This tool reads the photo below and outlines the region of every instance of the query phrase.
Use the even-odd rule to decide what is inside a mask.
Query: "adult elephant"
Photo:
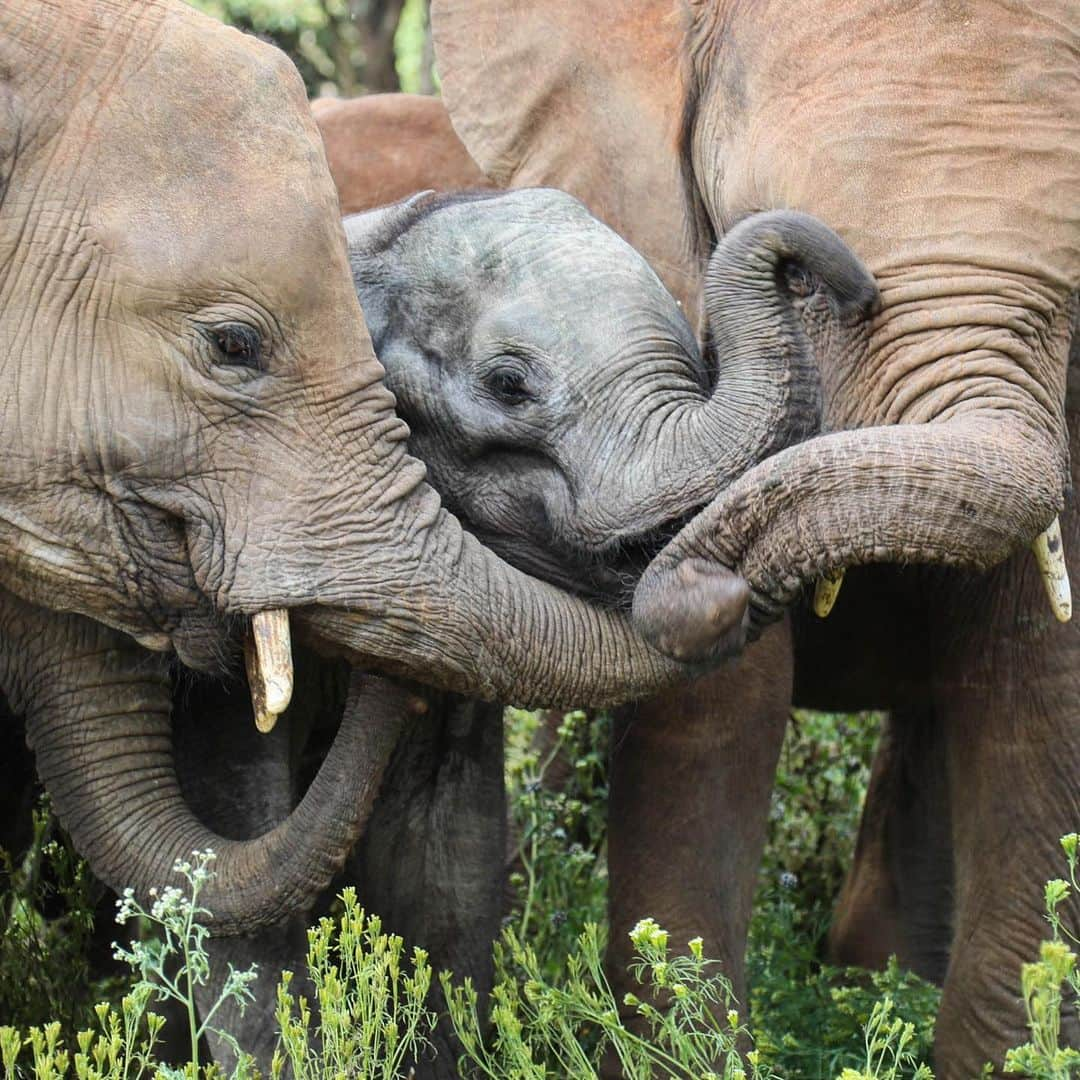
[[[882,291],[881,313],[818,350],[827,434],[751,469],[685,531],[642,580],[634,603],[642,624],[669,652],[707,653],[709,635],[679,579],[721,566],[738,570],[751,583],[754,628],[774,620],[805,584],[855,564],[930,564],[938,569],[854,571],[832,626],[818,627],[797,616],[797,698],[810,705],[894,707],[894,725],[936,735],[905,740],[915,757],[941,744],[948,797],[911,821],[949,817],[950,874],[930,857],[924,893],[939,912],[953,878],[950,927],[952,943],[937,1036],[938,1069],[946,1077],[970,1075],[1024,1036],[1017,975],[1043,933],[1036,884],[1057,873],[1057,838],[1078,820],[1076,631],[1052,620],[1033,560],[1015,552],[1036,542],[1056,616],[1069,614],[1057,514],[1075,541],[1068,440],[1078,418],[1066,393],[1067,354],[1080,274],[1080,82],[1076,79],[1080,12],[1065,0],[1018,5],[978,0],[961,5],[812,3],[792,19],[789,5],[645,0],[624,4],[442,0],[432,10],[440,69],[452,121],[476,161],[500,184],[552,183],[572,191],[645,253],[675,293],[691,304],[709,246],[748,212],[779,206],[809,211],[832,225],[874,272]],[[780,737],[772,709],[756,710],[753,688],[729,685],[711,710],[713,723],[735,725],[729,756]],[[633,772],[664,792],[684,787],[686,716],[669,754],[637,754]],[[765,804],[765,790],[738,812],[755,827]],[[788,651],[775,629],[769,646],[780,674]],[[731,884],[720,910],[749,889],[745,875]],[[699,899],[716,900],[721,882],[711,873]]]
[[[386,205],[427,189],[448,191],[492,188],[492,183],[472,160],[452,127],[446,110],[440,98],[402,93],[388,93],[348,99],[322,98],[312,101],[311,110],[322,137],[328,164],[338,192],[341,214],[350,214]]]
[[[298,809],[280,826],[246,843],[215,836],[192,815],[176,785],[169,729],[171,656],[192,669],[220,672],[233,663],[249,626],[252,681],[264,722],[286,706],[292,680],[287,620],[317,645],[468,693],[546,702],[623,696],[686,674],[635,638],[625,620],[513,571],[460,529],[425,482],[423,464],[410,457],[353,291],[334,189],[298,74],[282,53],[170,1],[39,3],[21,0],[0,11],[0,352],[5,463],[0,480],[0,690],[25,721],[37,768],[77,846],[103,881],[142,892],[169,880],[173,860],[199,847],[218,851],[218,880],[206,897],[221,934],[277,922],[324,887],[356,836],[399,721],[358,685],[334,748]]]

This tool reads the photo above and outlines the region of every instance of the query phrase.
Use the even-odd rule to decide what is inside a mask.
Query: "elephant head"
[[[466,526],[511,563],[558,585],[615,603],[626,600],[645,565],[679,524],[760,459],[816,433],[820,417],[819,385],[808,338],[803,329],[805,281],[819,282],[834,322],[861,319],[877,297],[873,282],[844,245],[820,223],[797,213],[757,215],[732,232],[711,259],[708,274],[716,299],[710,311],[706,354],[676,302],[642,257],[570,195],[555,190],[529,189],[493,195],[425,195],[344,221],[353,276],[376,350],[410,431],[410,449],[426,462],[433,485]],[[741,591],[735,578],[718,575],[710,582],[724,602],[709,608],[716,634],[741,641],[741,619],[731,619],[731,598]]]
[[[1074,71],[1080,12],[1066,0],[1007,8],[987,0],[962,6],[813,2],[795,17],[781,0],[749,5],[726,2],[556,0],[526,6],[507,0],[435,0],[432,19],[445,95],[455,126],[476,162],[502,185],[554,184],[573,193],[641,250],[677,295],[694,304],[712,245],[748,213],[778,207],[808,212],[831,225],[873,272],[882,293],[878,312],[838,334],[811,320],[821,374],[825,435],[784,451],[746,473],[676,539],[640,582],[634,609],[648,635],[671,653],[701,654],[709,649],[708,622],[686,584],[722,565],[743,575],[752,587],[755,625],[776,617],[802,586],[857,562],[921,562],[988,568],[1022,545],[1035,543],[1056,615],[1066,619],[1070,609],[1055,525],[1068,477],[1063,404],[1070,324],[1080,282],[1080,90]]]
[[[5,460],[0,490],[0,684],[26,721],[39,770],[78,846],[104,881],[144,891],[167,880],[174,858],[211,845],[219,851],[219,886],[206,896],[221,931],[274,921],[324,884],[350,844],[367,800],[362,715],[351,719],[300,809],[288,822],[250,844],[231,843],[204,830],[178,796],[169,743],[169,655],[194,668],[219,672],[232,662],[248,620],[279,630],[258,647],[279,709],[288,696],[291,663],[281,635],[289,619],[323,646],[463,691],[506,699],[567,702],[638,694],[686,673],[645,646],[621,615],[598,609],[511,569],[462,531],[424,480],[424,465],[410,457],[353,291],[333,186],[297,72],[280,52],[170,0],[77,0],[61,5],[15,0],[0,11],[0,356]]]

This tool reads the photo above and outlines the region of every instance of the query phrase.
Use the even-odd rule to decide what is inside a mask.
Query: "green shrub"
[[[6,1079],[63,1080],[73,1073],[77,1080],[137,1080],[145,1074],[165,1080],[224,1080],[219,1066],[199,1063],[200,1038],[212,1031],[228,1043],[239,1059],[230,1080],[255,1080],[258,1074],[252,1062],[230,1033],[213,1024],[219,1007],[230,999],[242,1009],[250,1000],[255,967],[240,973],[231,968],[219,997],[200,1020],[195,1011],[194,988],[209,981],[210,963],[205,949],[210,913],[197,903],[201,889],[212,877],[213,852],[197,853],[173,867],[188,882],[188,889],[164,887],[146,911],[127,890],[118,904],[118,924],[139,918],[153,932],[127,947],[116,946],[117,955],[131,966],[134,983],[118,1009],[102,1002],[94,1009],[96,1024],[76,1033],[74,1054],[67,1049],[58,1021],[31,1027],[24,1033],[13,1027],[0,1027],[0,1058]],[[351,889],[341,895],[343,912],[338,920],[325,918],[309,931],[308,973],[316,990],[320,1011],[314,1020],[306,998],[291,995],[291,973],[283,972],[277,991],[277,1013],[282,1038],[272,1065],[272,1077],[284,1077],[287,1064],[294,1080],[346,1077],[357,1080],[406,1080],[408,1062],[422,1051],[436,1018],[425,1006],[432,978],[423,950],[414,949],[411,975],[402,967],[403,940],[383,934],[378,918],[366,918]],[[188,1019],[189,1060],[174,1067],[156,1060],[156,1052],[165,1020],[148,1008],[153,1001],[176,1000]]]
[[[366,916],[351,887],[341,894],[342,912],[337,919],[324,917],[308,933],[308,974],[314,986],[318,1008],[315,1017],[305,997],[291,994],[292,972],[284,972],[277,991],[276,1017],[282,1040],[271,1069],[274,1080],[286,1075],[286,1064],[293,1080],[321,1080],[325,1077],[348,1077],[352,1080],[396,1080],[407,1076],[408,1063],[423,1052],[437,1017],[425,1007],[433,976],[424,949],[413,948],[410,973],[403,964],[404,943],[399,936],[383,934],[378,916]]]
[[[768,889],[782,883],[799,896],[799,907],[816,920],[827,914],[850,866],[874,753],[881,725],[881,713],[841,714],[794,710],[781,750],[771,804],[767,841],[761,871],[762,888]]]
[[[646,918],[636,929],[638,995],[617,1003],[603,975],[604,833],[607,717],[573,713],[565,718],[550,745],[538,750],[536,715],[511,713],[507,769],[512,812],[521,836],[515,910],[496,950],[496,984],[487,1014],[471,985],[441,976],[452,1022],[462,1042],[464,1074],[499,1080],[565,1077],[592,1080],[607,1055],[630,1077],[783,1077],[787,1080],[925,1080],[939,992],[895,964],[875,973],[829,967],[820,960],[831,888],[852,841],[871,751],[866,720],[803,714],[789,736],[780,772],[780,796],[755,909],[749,964],[752,986],[749,1031],[740,1026],[724,975],[693,941],[686,956],[672,956],[665,931]],[[120,912],[158,935],[117,950],[133,967],[134,980],[123,1000],[80,1012],[81,1030],[59,1020],[51,993],[40,993],[17,1018],[19,1027],[0,1028],[0,1054],[5,1080],[26,1076],[41,1080],[136,1080],[144,1076],[221,1079],[220,1069],[197,1061],[199,1036],[213,1027],[214,1011],[196,1021],[192,988],[207,977],[204,910],[198,904],[199,889],[213,869],[211,856],[178,865],[189,890],[164,889],[147,912],[126,896]],[[420,949],[408,961],[401,939],[384,934],[347,890],[337,919],[323,919],[309,933],[309,969],[318,1008],[293,991],[292,975],[284,972],[277,997],[282,1041],[272,1071],[274,1077],[352,1077],[405,1080],[410,1062],[424,1053],[436,1019],[428,1004],[432,973]],[[35,821],[35,854],[8,875],[1,906],[6,920],[1,978],[28,986],[73,989],[88,971],[90,891],[86,872],[40,812]],[[1080,1050],[1062,1045],[1062,1009],[1076,1009],[1080,994],[1073,936],[1063,915],[1076,900],[1079,837],[1062,837],[1069,878],[1048,882],[1043,893],[1050,936],[1021,976],[1031,1040],[1007,1054],[1006,1070],[1038,1080],[1080,1076]],[[157,1061],[163,1022],[151,1006],[166,996],[179,999],[189,1020],[190,1061],[172,1067]],[[816,776],[823,762],[806,740],[821,740],[849,771]],[[238,1001],[248,996],[249,973],[233,973],[225,990]],[[818,798],[828,807],[832,823],[809,822]],[[642,1028],[631,1031],[619,1018],[620,1009],[636,1011]],[[253,1078],[250,1062],[242,1058],[233,1080]]]
[[[453,1026],[464,1051],[460,1063],[464,1075],[500,1080],[596,1080],[604,1055],[614,1055],[626,1080],[667,1077],[703,1080],[770,1076],[753,1051],[741,1055],[738,1040],[749,1040],[749,1032],[740,1025],[729,985],[714,962],[703,957],[701,938],[689,942],[689,955],[671,955],[666,932],[651,919],[644,919],[630,933],[637,951],[631,970],[643,996],[628,995],[623,1003],[637,1011],[649,1033],[646,1037],[632,1031],[620,1020],[619,1007],[602,970],[603,938],[596,924],[587,925],[566,961],[567,977],[555,983],[547,980],[533,947],[523,944],[510,928],[497,948],[498,979],[491,996],[489,1035],[478,1012],[477,996],[470,983],[455,987],[449,972],[441,978]],[[658,1008],[649,1002],[658,1000],[667,1002]]]
[[[825,943],[834,900],[851,860],[881,719],[879,713],[833,714],[796,710],[786,736],[779,763],[758,892],[755,900],[747,959],[751,1023],[762,1055],[778,1073],[792,1080],[826,1080],[848,1069],[861,1076],[867,1067],[866,1030],[885,1021],[874,1013],[877,1005],[889,1001],[888,1025],[897,1027],[896,1040],[912,1027],[890,1075],[909,1077],[920,1075],[918,1062],[929,1057],[940,994],[937,988],[891,962],[883,973],[824,964]]]
[[[1047,882],[1044,891],[1044,905],[1052,936],[1041,944],[1039,960],[1022,965],[1021,985],[1031,1039],[1028,1043],[1009,1051],[1005,1060],[1005,1071],[1039,1080],[1068,1080],[1080,1075],[1080,1048],[1061,1046],[1061,1023],[1064,1004],[1063,990],[1069,990],[1070,1007],[1080,1019],[1080,976],[1072,946],[1080,945],[1080,940],[1063,923],[1061,911],[1066,904],[1074,903],[1079,888],[1076,877],[1080,835],[1071,832],[1059,840],[1068,865],[1068,880],[1056,879]]]
[[[117,906],[116,923],[123,925],[132,920],[140,920],[145,933],[126,946],[114,945],[116,958],[127,963],[136,979],[134,986],[135,992],[149,991],[149,996],[159,1001],[175,1001],[187,1016],[190,1051],[189,1065],[196,1069],[199,1064],[199,1045],[205,1034],[213,1034],[222,1039],[239,1058],[236,1076],[245,1078],[253,1071],[251,1059],[245,1055],[231,1033],[216,1026],[213,1021],[220,1007],[230,1000],[237,1005],[241,1014],[254,998],[250,987],[257,977],[256,965],[243,972],[231,968],[218,997],[200,1020],[197,1014],[194,988],[206,985],[210,976],[210,962],[205,946],[212,914],[198,903],[200,892],[214,876],[212,865],[216,858],[212,851],[196,852],[190,860],[178,860],[172,869],[187,881],[189,893],[175,885],[151,890],[152,903],[149,911],[139,904],[130,888],[125,890]]]
[[[9,1024],[27,1027],[49,1020],[59,1022],[61,1035],[70,1041],[76,1031],[94,1021],[94,1003],[103,999],[119,1002],[123,984],[122,979],[91,975],[91,957],[94,950],[95,907],[104,893],[57,824],[46,797],[33,810],[31,844],[17,864],[11,853],[0,850],[0,1016]]]
[[[606,855],[607,756],[611,725],[608,713],[576,711],[565,714],[549,746],[541,714],[508,708],[506,770],[511,826],[517,845],[517,861],[509,876],[514,899],[508,920],[520,940],[529,942],[539,958],[540,967],[548,978],[557,978],[565,969],[567,957],[587,924],[604,922],[606,915],[607,878]]]

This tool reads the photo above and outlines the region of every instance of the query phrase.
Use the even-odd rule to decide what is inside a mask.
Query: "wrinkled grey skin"
[[[620,602],[652,552],[679,523],[752,463],[817,431],[820,399],[810,340],[816,318],[836,327],[873,306],[877,288],[848,250],[816,221],[795,215],[749,218],[713,259],[707,273],[717,295],[709,313],[710,353],[703,357],[689,323],[645,260],[569,195],[554,190],[528,189],[497,194],[426,196],[345,220],[353,276],[374,344],[410,433],[410,449],[426,462],[432,484],[471,531],[510,562],[563,587]],[[777,428],[748,439],[745,425],[775,416]],[[739,295],[756,293],[756,311]]]
[[[220,673],[235,668],[248,617],[268,610],[288,610],[298,638],[462,692],[539,701],[629,697],[685,673],[631,634],[627,621],[514,571],[461,530],[410,457],[351,285],[335,193],[299,77],[284,54],[171,0],[73,0],[57,5],[18,0],[0,8],[0,400],[5,460],[0,479],[0,688],[26,723],[38,770],[77,846],[109,885],[145,891],[169,880],[174,860],[210,846],[218,852],[218,879],[205,895],[221,934],[276,922],[324,887],[356,837],[399,718],[358,690],[324,768],[288,822],[247,844],[216,835],[189,811],[176,784],[170,739],[171,665]]]

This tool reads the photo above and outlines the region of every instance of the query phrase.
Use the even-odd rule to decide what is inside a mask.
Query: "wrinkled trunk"
[[[803,322],[807,305],[816,298],[818,323],[861,323],[878,300],[875,283],[848,248],[826,226],[802,213],[776,212],[754,216],[732,230],[712,256],[705,281],[710,340],[719,359],[715,393],[708,399],[684,402],[662,422],[671,425],[656,436],[660,446],[672,447],[648,462],[653,475],[648,484],[621,486],[633,499],[626,507],[604,504],[606,521],[636,521],[643,531],[704,504],[760,458],[816,432],[820,423],[820,393],[812,342]],[[483,698],[532,705],[612,704],[645,696],[686,676],[687,671],[667,665],[632,635],[618,615],[592,608],[524,577],[495,559],[444,515],[435,515],[422,551],[436,570],[436,551],[455,572],[422,588],[423,577],[403,584],[394,597],[399,607],[413,606],[414,617],[377,627],[368,618],[331,608],[309,609],[303,620],[324,648],[337,642],[365,663],[378,656],[381,668],[427,681],[448,662],[452,673],[437,680],[442,687]],[[705,597],[710,635],[727,649],[739,646],[747,593],[724,583]]]
[[[748,469],[771,454],[819,433],[823,399],[817,361],[819,350],[830,347],[835,337],[865,325],[879,298],[873,278],[836,234],[815,218],[797,212],[777,211],[752,215],[733,228],[714,251],[704,274],[704,348],[713,386],[708,398],[688,377],[684,390],[667,401],[640,403],[644,426],[625,458],[609,468],[610,488],[594,498],[602,510],[602,525],[645,537],[705,505]]]
[[[1065,367],[1064,312],[1049,313],[1040,332],[1032,332],[1033,313],[988,299],[966,303],[952,296],[937,306],[921,297],[914,313],[900,306],[879,324],[865,368],[878,373],[878,391],[861,400],[877,402],[877,420],[893,424],[830,434],[784,451],[744,475],[679,535],[646,572],[635,595],[634,610],[640,628],[655,641],[700,640],[700,616],[684,604],[679,627],[672,629],[672,613],[680,587],[675,571],[683,560],[737,570],[752,586],[752,621],[757,627],[774,618],[806,583],[845,566],[870,562],[935,563],[980,569],[990,567],[1045,530],[1062,506],[1069,471],[1062,412]],[[984,323],[974,326],[973,311],[981,311]]]
[[[638,636],[624,615],[588,604],[515,570],[462,530],[454,518],[441,512],[430,530],[416,582],[401,582],[392,615],[380,619],[341,607],[307,608],[295,612],[294,623],[320,651],[346,655],[354,663],[413,678],[469,696],[530,706],[602,705],[634,699],[686,678],[688,669],[663,657]],[[745,607],[745,595],[722,615],[730,622],[741,621]]]
[[[27,720],[28,741],[36,756],[37,770],[65,827],[97,876],[117,890],[130,886],[145,900],[150,889],[173,881],[173,863],[199,849],[216,852],[216,880],[207,886],[202,902],[212,911],[214,934],[238,933],[274,923],[305,906],[334,876],[357,838],[372,807],[381,775],[408,711],[404,690],[368,695],[354,685],[338,737],[320,771],[298,807],[284,823],[252,841],[238,842],[217,835],[197,821],[180,794],[174,768],[170,718],[171,688],[166,666],[122,635],[79,617],[48,613],[5,595],[0,617],[4,687]]]
[[[811,216],[788,210],[751,215],[725,235],[710,259],[704,279],[705,342],[715,364],[715,384],[710,400],[687,409],[678,419],[682,427],[671,450],[657,452],[658,472],[670,490],[699,491],[710,499],[762,459],[818,433],[821,422],[821,392],[815,347],[822,326],[811,332],[807,325],[808,315],[819,317],[820,324],[854,327],[869,317],[879,300],[873,278],[835,232]],[[703,476],[710,482],[711,490],[700,489]]]

